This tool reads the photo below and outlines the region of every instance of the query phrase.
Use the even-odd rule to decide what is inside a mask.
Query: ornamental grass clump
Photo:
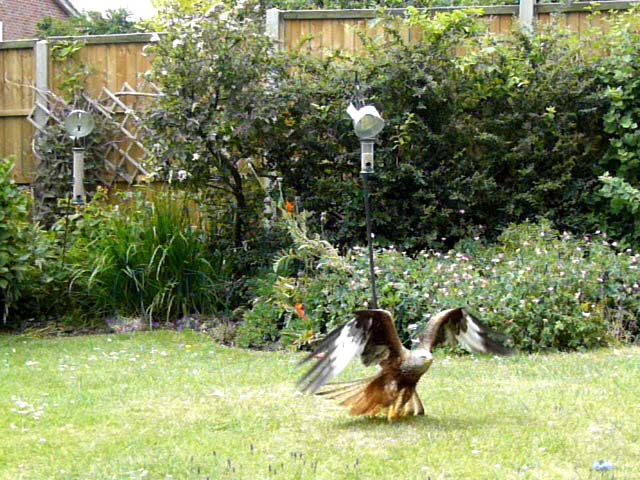
[[[188,195],[171,191],[123,193],[117,205],[111,205],[104,194],[93,201],[84,212],[74,217],[68,259],[74,272],[70,290],[72,295],[83,297],[92,302],[101,316],[121,315],[141,317],[150,321],[169,321],[194,313],[211,313],[224,307],[225,263],[221,254],[208,251],[208,236],[206,230],[190,210],[191,199]]]
[[[599,232],[591,237],[580,238],[555,230],[544,221],[538,224],[527,223],[507,228],[494,245],[486,245],[478,238],[460,243],[448,252],[422,252],[412,257],[391,247],[379,249],[376,255],[377,283],[380,307],[393,312],[402,339],[409,345],[413,335],[433,314],[448,308],[464,306],[475,312],[484,322],[509,336],[514,347],[527,351],[588,349],[619,340],[629,340],[639,333],[636,319],[640,313],[638,255],[630,251],[618,252],[605,234]],[[277,318],[281,342],[299,345],[314,341],[327,331],[351,318],[353,311],[367,307],[370,299],[367,250],[356,247],[345,253],[344,261],[350,268],[336,268],[335,263],[306,270],[296,276],[281,276],[274,284],[272,291],[256,300],[253,312],[268,303],[271,318]],[[251,312],[245,319],[252,319]]]

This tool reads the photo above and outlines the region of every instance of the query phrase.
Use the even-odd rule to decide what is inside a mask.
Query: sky
[[[155,11],[151,4],[151,0],[70,0],[73,5],[79,10],[95,10],[103,12],[107,10],[112,10],[120,8],[125,8],[131,12],[134,17],[139,18],[148,18],[154,15]]]

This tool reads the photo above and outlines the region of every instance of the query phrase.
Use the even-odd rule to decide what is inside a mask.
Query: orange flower
[[[287,201],[285,204],[285,208],[289,214],[293,214],[294,210],[294,206],[291,202]]]
[[[297,303],[295,306],[296,311],[297,313],[303,321],[308,321],[308,319],[303,309],[303,305],[301,303]]]

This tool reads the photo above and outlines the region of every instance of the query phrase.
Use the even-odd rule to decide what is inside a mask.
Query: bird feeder
[[[73,140],[82,139],[91,133],[95,127],[95,122],[93,115],[83,110],[74,110],[65,118],[64,127],[67,133]],[[84,162],[86,149],[84,145],[77,147],[73,147],[73,198],[72,202],[77,205],[83,205],[85,200],[84,177]]]
[[[384,127],[384,121],[375,107],[371,105],[366,105],[358,109],[350,104],[346,111],[353,120],[354,130],[361,142],[361,173],[366,174],[370,174],[374,173],[374,146],[375,138]]]
[[[372,231],[368,182],[369,177],[373,175],[374,171],[374,144],[376,136],[381,132],[384,127],[385,122],[375,107],[371,105],[362,105],[360,97],[360,92],[359,85],[356,78],[356,103],[361,104],[360,108],[356,108],[353,104],[348,105],[347,112],[353,121],[354,131],[360,140],[361,146],[361,175],[363,183],[363,189],[369,258],[370,276],[370,283],[372,292],[372,299],[370,307],[376,310],[377,306],[377,297],[375,281],[375,273],[373,247],[373,235]]]

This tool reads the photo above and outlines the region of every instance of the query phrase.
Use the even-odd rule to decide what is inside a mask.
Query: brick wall
[[[70,16],[53,0],[0,0],[0,21],[3,22],[3,41],[22,39],[36,38],[36,24],[43,18],[48,16],[56,18],[65,19]]]

